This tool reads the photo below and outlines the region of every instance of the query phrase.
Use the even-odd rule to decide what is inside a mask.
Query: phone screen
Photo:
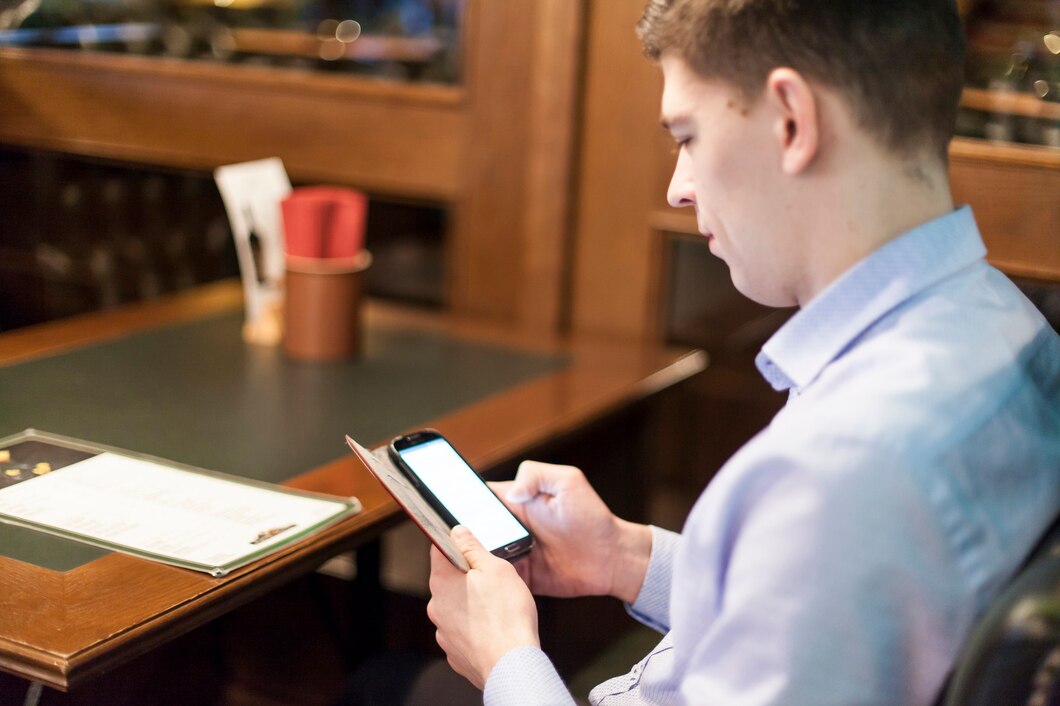
[[[468,528],[489,551],[493,552],[530,538],[528,532],[444,438],[435,438],[407,448],[398,448],[397,452],[407,467],[458,522]]]

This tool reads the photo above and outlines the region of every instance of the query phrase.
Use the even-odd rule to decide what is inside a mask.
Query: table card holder
[[[246,316],[242,337],[249,343],[277,345],[282,337],[282,320],[284,269],[284,234],[279,204],[293,191],[282,161],[277,157],[218,167],[214,174],[231,226],[244,289]]]

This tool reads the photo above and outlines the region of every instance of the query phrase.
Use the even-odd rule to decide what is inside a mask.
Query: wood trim
[[[232,28],[230,32],[236,52],[296,56],[317,59],[331,47],[339,50],[330,54],[331,60],[342,58],[350,59],[395,61],[416,64],[426,63],[434,59],[444,51],[446,44],[434,37],[407,37],[359,34],[356,41],[341,42],[333,36],[324,42],[314,33],[298,30],[263,28]]]
[[[670,257],[671,235],[653,228],[650,233],[649,287],[652,294],[650,302],[651,306],[646,330],[647,340],[666,341],[667,337],[670,285],[673,276]]]
[[[464,135],[466,197],[455,205],[449,256],[450,287],[448,300],[454,311],[493,319],[512,321],[516,318],[524,252],[523,217],[527,157],[526,146],[529,124],[529,96],[526,89],[532,76],[529,59],[532,46],[533,6],[532,0],[507,0],[499,3],[486,0],[469,0],[465,8],[465,79],[468,93],[469,116]]]
[[[949,152],[951,162],[973,161],[1008,167],[1018,166],[1035,167],[1050,169],[1060,169],[1060,148],[1009,143],[1001,143],[971,138],[957,137],[951,141]]]
[[[666,210],[657,210],[652,212],[649,217],[649,221],[652,228],[661,233],[668,232],[699,236],[698,226],[693,209],[670,209]]]
[[[520,320],[523,326],[537,331],[555,331],[566,327],[569,317],[568,304],[570,285],[572,191],[577,105],[580,94],[580,72],[584,5],[583,0],[537,0],[533,52],[534,72],[531,87],[531,106],[524,244],[525,260],[520,302]]]
[[[124,76],[141,76],[156,79],[179,78],[226,87],[236,84],[293,91],[303,94],[339,94],[348,97],[394,102],[398,104],[413,103],[428,105],[451,106],[463,104],[467,98],[462,87],[425,83],[412,83],[365,78],[354,74],[332,74],[320,72],[147,56],[85,52],[58,49],[5,47],[0,46],[0,61],[15,66],[32,64],[46,66],[55,71],[92,72],[112,73]]]
[[[90,156],[208,171],[220,165],[269,156],[281,156],[293,180],[341,183],[380,193],[450,201],[461,195],[463,187],[461,153],[466,120],[464,90],[454,87],[391,84],[298,71],[141,57],[82,54],[60,50],[0,48],[0,142]]]
[[[578,207],[575,217],[577,241],[575,250],[572,329],[622,337],[649,338],[656,329],[653,259],[648,213],[662,203],[664,192],[659,192],[659,141],[651,136],[662,133],[658,123],[661,77],[658,69],[645,59],[633,29],[643,9],[643,0],[617,0],[606,3],[591,3],[588,22],[586,72],[579,171],[577,178]]]
[[[453,238],[449,255],[452,278],[449,300],[455,311],[492,319],[518,322],[532,329],[555,331],[564,319],[571,177],[575,111],[580,62],[579,42],[583,0],[470,0],[466,7],[464,29],[467,35],[465,64],[469,107],[465,149],[466,195],[455,207]]]
[[[1033,94],[1014,91],[1006,92],[993,90],[970,88],[965,88],[962,92],[960,103],[961,107],[974,110],[1045,119],[1060,120],[1060,103],[1043,101]]]
[[[950,163],[951,184],[955,202],[971,204],[988,250],[988,260],[1007,274],[1051,281],[1060,281],[1060,184],[1060,150],[988,143],[963,139],[954,141]]]

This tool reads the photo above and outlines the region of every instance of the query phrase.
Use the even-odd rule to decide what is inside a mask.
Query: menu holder
[[[220,576],[287,547],[361,510],[359,499],[328,496],[204,470],[176,462],[36,430],[30,429],[0,440],[0,521],[150,560]]]

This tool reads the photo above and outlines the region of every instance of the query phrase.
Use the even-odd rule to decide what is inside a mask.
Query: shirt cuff
[[[547,656],[537,647],[519,647],[509,651],[495,664],[486,681],[483,696],[484,706],[503,706],[509,704],[521,706],[575,706],[575,701]]]
[[[674,560],[681,538],[680,534],[651,525],[652,537],[652,545],[648,569],[642,586],[634,603],[625,605],[627,612],[640,622],[664,634],[669,631],[671,582]]]

